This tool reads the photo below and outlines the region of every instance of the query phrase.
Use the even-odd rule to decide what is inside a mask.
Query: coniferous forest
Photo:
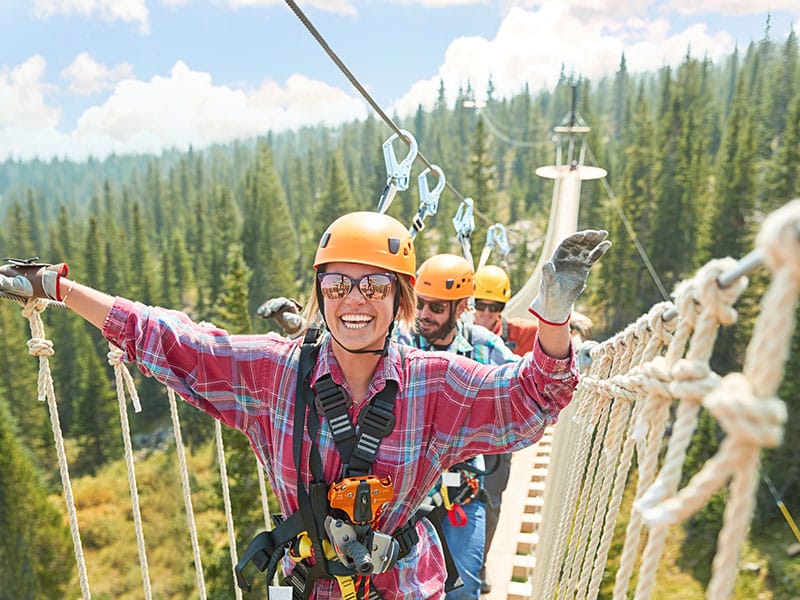
[[[449,103],[442,86],[434,108],[396,122],[414,134],[425,157],[442,167],[450,184],[475,200],[476,228],[472,236],[473,253],[480,254],[488,226],[498,221],[509,227],[511,277],[515,291],[530,276],[547,223],[553,182],[535,176],[535,168],[555,162],[552,129],[570,111],[573,93],[577,89],[577,111],[591,128],[586,163],[608,169],[607,180],[583,184],[579,228],[608,228],[614,246],[592,274],[580,308],[594,320],[596,339],[610,337],[664,297],[642,261],[645,254],[667,293],[711,258],[748,254],[763,216],[800,194],[800,56],[796,34],[776,42],[767,31],[762,39],[716,63],[688,52],[681,64],[645,74],[629,74],[623,55],[614,76],[593,82],[565,74],[552,92],[523,89],[510,98],[495,98],[489,81],[486,106],[475,109],[469,84]],[[60,160],[0,163],[1,256],[68,263],[72,278],[110,293],[183,311],[236,333],[268,331],[274,325],[256,316],[256,307],[272,296],[308,297],[315,247],[326,225],[346,211],[374,210],[387,179],[381,145],[392,133],[385,123],[373,116],[335,128],[312,127],[206,148],[75,162]],[[37,402],[37,360],[25,351],[30,332],[17,303],[0,302],[0,598],[79,598],[80,592],[46,403]],[[50,360],[94,597],[141,598],[141,582],[133,537],[113,373],[107,363],[108,346],[93,328],[74,315],[54,309],[44,313],[46,331],[56,350]],[[130,414],[154,590],[159,598],[196,598],[194,571],[182,504],[165,390],[133,369],[144,411]],[[800,565],[783,550],[796,539],[776,505],[779,497],[797,520],[800,514],[800,336],[796,333],[780,396],[789,410],[783,446],[763,452],[761,485],[749,543],[765,561],[761,585],[766,598],[798,598]],[[178,407],[186,442],[209,598],[230,598],[233,590],[211,419],[186,405]],[[255,461],[243,435],[227,430],[224,436],[239,550],[263,527]],[[702,587],[708,579],[722,508],[713,501],[688,524],[676,564]],[[740,323],[720,333],[712,365],[720,375],[740,368],[766,281],[763,273],[755,272],[739,305]],[[418,262],[439,251],[460,252],[451,222],[460,201],[445,189],[436,215],[417,238]],[[698,429],[702,451],[688,457],[694,470],[713,454],[723,435],[709,417]],[[414,185],[396,197],[389,212],[409,224],[420,202]],[[416,163],[411,181],[424,167]]]

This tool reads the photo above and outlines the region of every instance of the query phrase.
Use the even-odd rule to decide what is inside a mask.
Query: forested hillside
[[[597,81],[564,77],[554,91],[523,90],[509,99],[489,95],[485,108],[473,109],[468,85],[450,105],[442,88],[435,108],[397,122],[416,136],[421,153],[444,170],[448,181],[465,196],[473,196],[478,217],[472,244],[480,252],[487,227],[497,221],[510,227],[512,282],[519,289],[538,257],[531,253],[546,227],[552,183],[535,175],[534,168],[554,162],[551,131],[569,111],[574,83],[577,87],[578,111],[592,129],[586,162],[609,170],[607,181],[584,183],[579,227],[607,228],[614,245],[592,277],[582,308],[595,320],[598,339],[613,334],[663,298],[642,260],[645,253],[667,292],[712,257],[747,255],[763,215],[800,195],[800,54],[795,34],[779,42],[766,37],[716,64],[688,52],[681,65],[642,75],[628,73],[624,56],[614,77]],[[75,279],[114,294],[181,310],[235,332],[266,331],[271,325],[254,314],[265,299],[280,295],[306,299],[314,249],[325,226],[345,211],[374,209],[387,178],[381,145],[392,133],[386,124],[374,117],[334,129],[318,127],[259,137],[224,146],[166,152],[160,156],[118,156],[88,162],[46,161],[0,163],[0,253],[4,257],[40,257],[47,262],[67,262]],[[27,325],[16,302],[0,302],[0,532],[0,564],[16,567],[0,569],[0,590],[14,590],[13,598],[76,596],[76,576],[67,527],[56,517],[64,512],[58,473],[46,405],[36,401],[36,362],[26,353]],[[98,333],[72,314],[49,310],[44,323],[57,353],[50,360],[74,477],[108,476],[122,452],[119,419],[105,345]],[[800,416],[800,340],[797,335],[780,395],[790,409],[783,447],[765,452],[763,467],[796,517],[800,515]],[[225,444],[234,458],[241,545],[260,527],[253,459],[241,435],[228,431]],[[720,374],[739,367],[765,284],[757,272],[740,304],[740,324],[721,334],[713,364]],[[138,447],[152,446],[151,437],[170,425],[165,391],[149,379],[137,378],[144,411],[131,420]],[[459,251],[451,222],[460,200],[445,190],[436,216],[417,237],[419,261],[438,251]],[[223,524],[217,516],[207,518],[205,546],[213,550],[208,576],[217,597],[231,597]],[[199,463],[213,435],[212,421],[195,410],[181,407],[185,438]],[[762,481],[754,530],[769,525],[789,530]],[[707,534],[721,518],[711,508],[690,523],[699,542],[685,551],[710,557]],[[164,597],[192,597],[189,551],[175,571],[163,573],[173,584]],[[409,224],[419,205],[414,185],[398,195],[389,213]],[[221,506],[213,478],[199,483],[199,502],[213,511]],[[696,466],[712,454],[721,435],[710,420],[696,434],[706,437],[708,455],[691,457]],[[98,553],[116,541],[111,535],[94,537],[86,546]],[[766,585],[780,598],[785,585],[777,577]],[[417,162],[411,183],[424,167]],[[108,597],[129,597],[118,590]]]

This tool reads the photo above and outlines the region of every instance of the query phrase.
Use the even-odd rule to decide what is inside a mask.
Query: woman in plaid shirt
[[[581,290],[592,264],[608,249],[605,232],[585,231],[564,240],[544,272],[542,288],[531,306],[541,323],[535,350],[522,361],[501,366],[482,365],[464,357],[406,349],[401,353],[390,337],[395,319],[410,325],[415,315],[415,255],[411,236],[401,223],[383,213],[349,213],[333,222],[320,240],[314,264],[317,274],[310,312],[320,308],[327,326],[308,380],[311,387],[326,373],[346,392],[351,419],[392,379],[400,388],[394,400],[395,428],[381,441],[373,467],[374,476],[392,478],[393,498],[379,513],[373,528],[390,535],[406,523],[445,469],[480,453],[512,452],[535,442],[571,399],[579,377],[567,323],[570,309]],[[298,511],[298,468],[305,486],[311,479],[308,462],[311,441],[304,431],[301,464],[296,467],[292,448],[300,343],[272,333],[261,335],[231,335],[222,330],[194,323],[186,314],[113,297],[66,278],[67,266],[14,262],[0,267],[0,292],[22,298],[37,297],[60,301],[98,327],[143,372],[175,390],[184,400],[246,435],[265,470],[285,517]],[[441,550],[433,526],[424,518],[415,525],[420,541],[388,570],[368,578],[370,588],[386,600],[441,597],[446,574]],[[321,456],[323,477],[328,484],[340,480],[342,464],[327,420],[321,418],[315,442]],[[343,597],[336,579],[318,579],[311,595],[319,600]]]

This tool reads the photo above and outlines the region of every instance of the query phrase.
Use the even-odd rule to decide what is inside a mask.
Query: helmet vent
[[[389,251],[393,254],[398,254],[400,249],[400,240],[397,238],[388,238],[388,243]]]
[[[330,232],[326,231],[320,241],[319,247],[321,248],[325,248],[330,240],[331,235]]]
[[[452,279],[447,279],[445,285],[447,290],[448,288],[448,290],[452,289],[455,283],[456,282]]]

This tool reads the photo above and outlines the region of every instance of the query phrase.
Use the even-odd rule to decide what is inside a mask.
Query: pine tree
[[[293,226],[288,204],[273,163],[272,152],[267,143],[260,143],[257,150],[257,160],[253,170],[247,174],[248,179],[244,226],[241,238],[245,261],[252,274],[250,286],[250,314],[254,314],[258,306],[269,297],[295,295],[294,275],[299,253],[297,237]]]
[[[103,363],[91,344],[81,344],[82,355],[77,358],[76,363],[82,374],[81,388],[71,392],[79,397],[75,412],[75,417],[70,434],[78,439],[79,455],[75,462],[76,472],[95,474],[98,468],[110,460],[120,456],[122,449],[121,431],[119,421],[119,411],[115,393]]]
[[[741,79],[727,124],[718,160],[717,182],[711,214],[707,223],[699,255],[709,259],[715,257],[743,258],[752,248],[754,232],[756,141],[754,135],[753,113],[750,109],[744,80]],[[740,299],[738,307],[740,314],[739,322],[735,328],[726,328],[720,332],[711,365],[718,372],[724,375],[740,366],[746,342],[749,338],[748,330],[752,325],[752,313],[757,303],[758,287],[752,285]]]
[[[153,304],[156,286],[155,279],[155,271],[148,248],[148,238],[146,221],[139,204],[135,202],[133,206],[132,219],[131,267],[135,270],[137,276],[132,282],[132,294],[135,299],[146,304]]]
[[[629,231],[629,225],[639,242],[649,234],[648,209],[652,202],[653,186],[655,176],[653,144],[654,128],[648,116],[649,109],[641,88],[633,116],[625,119],[625,153],[619,194],[616,198],[616,206],[610,207],[611,214],[608,218],[610,236],[614,244],[614,250],[606,255],[600,265],[597,290],[600,294],[598,299],[605,304],[605,319],[609,331],[617,331],[637,318],[647,307],[642,306],[642,294],[653,286],[646,271],[642,266],[641,258]]]
[[[8,409],[9,398],[0,395],[0,532],[0,588],[2,597],[23,600],[34,600],[38,598],[67,598],[68,586],[74,571],[74,555],[64,517],[49,500],[47,491],[28,454],[17,438],[13,419]]]
[[[778,147],[767,171],[767,180],[768,196],[765,203],[765,209],[769,211],[777,208],[793,198],[800,196],[800,155],[800,90],[791,102],[788,112],[785,117],[785,128],[780,138]]]
[[[316,232],[316,240],[320,238],[326,229],[335,219],[356,209],[348,183],[345,177],[341,164],[340,153],[337,151],[331,155],[328,165],[327,183],[321,197],[315,214]]]
[[[230,333],[251,333],[251,325],[248,295],[248,284],[252,274],[245,262],[242,253],[242,247],[236,243],[228,248],[228,258],[217,305],[213,306],[211,322],[216,326],[226,330]]]
[[[468,194],[473,198],[475,210],[475,228],[471,236],[473,250],[473,254],[479,254],[485,241],[488,226],[497,221],[498,217],[497,198],[495,192],[496,167],[490,162],[490,140],[486,131],[483,118],[479,117],[475,128],[467,174]],[[488,223],[478,216],[479,211],[493,223]]]
[[[26,345],[31,335],[27,320],[20,315],[20,307],[16,302],[2,301],[0,305],[0,332],[2,332],[2,342],[0,346],[0,363],[3,367],[0,371],[0,398],[14,398],[9,407],[11,415],[19,426],[17,437],[20,442],[33,453],[40,464],[52,464],[52,437],[46,404],[37,401],[37,387],[38,359],[31,357],[27,350]]]

